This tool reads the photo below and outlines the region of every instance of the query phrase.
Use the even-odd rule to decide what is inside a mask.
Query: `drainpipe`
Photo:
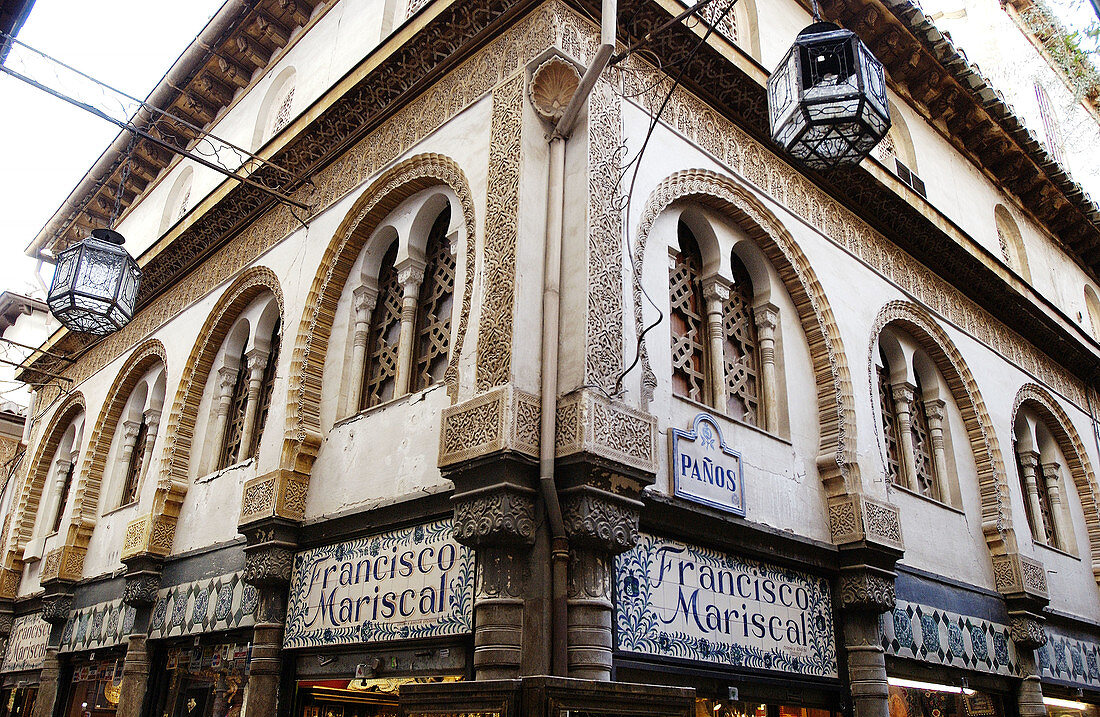
[[[563,234],[565,147],[580,111],[603,70],[607,67],[614,49],[617,19],[616,0],[603,0],[601,19],[601,44],[550,138],[547,191],[546,244],[544,256],[543,323],[541,367],[540,486],[547,512],[551,536],[551,670],[553,675],[568,676],[568,594],[567,589],[569,550],[555,480],[556,413],[558,389],[561,253]]]

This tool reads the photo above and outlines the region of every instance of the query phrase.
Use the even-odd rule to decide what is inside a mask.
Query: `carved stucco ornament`
[[[156,601],[158,591],[160,587],[160,575],[153,573],[145,573],[126,577],[125,586],[122,600],[126,605],[134,607],[145,607],[153,605]]]
[[[1010,627],[1010,635],[1018,650],[1035,650],[1046,644],[1047,638],[1042,620],[1033,615],[1025,613],[1011,616]]]
[[[42,601],[42,619],[52,625],[62,624],[68,619],[72,608],[73,600],[73,595],[70,593],[57,593],[43,596]]]
[[[567,492],[562,501],[562,517],[571,545],[575,546],[607,551],[613,554],[624,552],[636,546],[639,535],[639,511],[642,506],[640,502],[589,488],[584,488]]]
[[[473,547],[531,544],[535,536],[535,504],[533,491],[518,486],[504,485],[454,497],[454,536],[458,542]]]
[[[868,567],[843,572],[840,579],[840,591],[841,605],[843,609],[865,610],[880,613],[890,612],[896,604],[894,574]]]
[[[579,72],[575,66],[560,56],[554,55],[538,66],[533,73],[530,82],[530,97],[532,105],[543,119],[556,123],[562,116],[578,87],[581,77]]]

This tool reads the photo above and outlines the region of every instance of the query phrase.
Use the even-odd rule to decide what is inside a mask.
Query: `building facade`
[[[661,27],[687,6],[663,0],[623,0],[616,9],[617,49],[600,38],[613,9],[577,1],[264,0],[226,4],[153,92],[151,102],[188,121],[140,118],[197,146],[197,125],[257,155],[239,165],[247,184],[123,134],[31,244],[29,254],[51,257],[105,219],[121,191],[121,230],[144,271],[138,311],[130,325],[102,340],[58,330],[21,376],[36,387],[33,424],[2,551],[0,607],[9,612],[3,673],[9,715],[34,691],[34,715],[290,715],[631,713],[805,717],[998,717],[1095,713],[1100,700],[1100,517],[1096,479],[1100,303],[1096,304],[1100,211],[998,95],[914,4],[876,0],[821,2],[821,15],[857,32],[886,67],[894,128],[861,166],[814,172],[779,154],[768,139],[765,82],[811,13],[797,1],[716,3],[695,18]],[[631,48],[589,86],[585,69]]]

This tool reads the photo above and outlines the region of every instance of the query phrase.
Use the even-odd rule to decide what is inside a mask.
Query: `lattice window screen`
[[[54,518],[51,532],[56,533],[59,531],[63,517],[66,511],[69,498],[69,494],[72,486],[76,464],[75,460],[68,466],[62,486],[57,509]]]
[[[237,375],[232,392],[226,428],[218,463],[217,470],[230,466],[236,462],[242,440],[243,425],[247,403],[247,393],[248,373],[247,360],[243,350],[239,362]]]
[[[716,2],[711,2],[699,12],[700,16],[716,31],[735,44],[738,42],[738,30],[736,22],[734,0],[720,0]]]
[[[448,361],[452,309],[455,279],[456,259],[451,254],[446,235],[450,220],[450,208],[446,207],[437,218],[429,234],[426,250],[427,260],[424,279],[421,285],[418,306],[414,366],[413,390],[419,390],[442,380]]]
[[[757,333],[752,309],[753,291],[750,277],[742,262],[734,255],[732,263],[733,284],[730,291],[730,297],[723,310],[725,376],[727,401],[726,409],[729,414],[752,425],[759,425],[758,360]]]
[[[295,88],[291,87],[284,96],[272,120],[269,136],[273,136],[276,134],[288,124],[291,118],[291,113],[295,92]]]
[[[679,233],[680,253],[673,258],[670,277],[672,380],[674,393],[701,402],[705,401],[704,332],[705,322],[704,307],[699,280],[701,261],[695,240],[687,226],[680,222]]]
[[[884,356],[880,354],[882,365],[876,366],[882,423],[883,436],[886,449],[886,471],[888,480],[895,485],[901,483],[896,411],[889,377],[890,371]]]
[[[1036,467],[1038,492],[1041,515],[1043,532],[1045,536],[1047,544],[1055,547],[1062,548],[1056,544],[1056,533],[1054,529],[1054,516],[1051,504],[1049,492],[1047,486],[1047,476],[1041,463]]]
[[[360,407],[367,408],[392,399],[394,395],[397,367],[403,290],[394,266],[398,247],[395,241],[384,255],[378,280],[379,292],[377,302],[372,314],[368,340],[368,357]]]
[[[134,441],[134,445],[129,459],[120,504],[127,505],[135,500],[144,460],[145,447],[148,437],[148,427],[143,416]]]
[[[250,441],[248,454],[249,458],[257,454],[259,444],[270,408],[280,347],[281,335],[281,319],[277,319],[273,328],[270,340],[270,349],[265,366],[258,400],[257,415],[255,426]]]
[[[914,449],[914,464],[918,491],[923,495],[935,499],[939,499],[937,478],[935,470],[930,433],[927,417],[922,397],[923,393],[918,379],[914,398],[911,407],[911,431]]]
[[[877,159],[891,169],[893,169],[893,159],[896,155],[896,145],[892,134],[889,131],[878,144],[874,148],[873,153]]]

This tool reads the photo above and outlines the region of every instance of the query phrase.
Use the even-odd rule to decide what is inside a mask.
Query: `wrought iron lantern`
[[[125,240],[121,234],[110,229],[99,228],[92,231],[91,236],[62,251],[58,256],[47,302],[52,313],[64,326],[73,331],[102,335],[113,333],[129,323],[133,315],[141,274],[137,263],[122,246]]]
[[[809,167],[819,169],[860,162],[891,128],[883,67],[857,35],[830,22],[816,22],[801,31],[768,82],[768,98],[772,139],[794,157]]]

